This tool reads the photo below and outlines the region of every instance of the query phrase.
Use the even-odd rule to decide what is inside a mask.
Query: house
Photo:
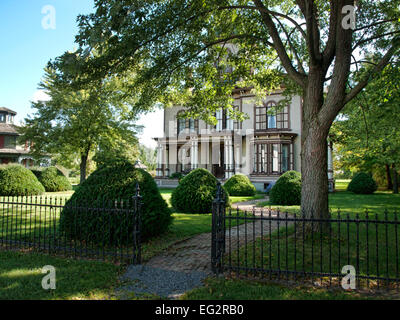
[[[226,111],[219,110],[216,114],[217,123],[214,127],[196,119],[185,119],[178,117],[182,110],[181,106],[164,109],[164,137],[156,138],[157,144],[157,161],[156,180],[159,186],[168,187],[176,186],[178,182],[169,178],[173,173],[178,172],[186,173],[196,168],[204,168],[210,171],[214,176],[223,181],[238,173],[247,175],[259,191],[268,191],[282,174],[289,170],[301,171],[301,132],[302,98],[298,96],[294,96],[289,104],[282,108],[276,108],[277,103],[284,98],[282,89],[266,96],[262,104],[256,104],[254,97],[249,90],[237,90],[233,95],[235,107],[247,115],[247,119],[240,123],[230,118]],[[334,188],[332,158],[332,144],[328,143],[328,170],[329,188],[332,192]]]
[[[17,130],[17,126],[14,124],[15,120],[16,112],[4,107],[0,107],[0,164],[19,163],[26,167],[31,167],[35,165],[44,165],[49,164],[50,158],[45,156],[39,163],[35,163],[35,160],[29,155],[30,147],[27,141],[24,146],[18,145],[17,139],[19,135]]]

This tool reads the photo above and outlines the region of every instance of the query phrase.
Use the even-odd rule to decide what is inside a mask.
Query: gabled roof
[[[18,114],[16,112],[8,108],[4,107],[0,107],[0,112],[6,112],[14,115]]]
[[[4,134],[19,135],[18,131],[16,126],[12,124],[0,123],[0,134]]]

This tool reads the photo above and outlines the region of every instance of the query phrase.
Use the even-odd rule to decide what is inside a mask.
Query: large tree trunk
[[[327,145],[327,141],[330,125],[326,123],[321,124],[318,120],[318,115],[323,103],[323,78],[322,73],[316,72],[311,76],[312,72],[310,72],[309,82],[306,90],[303,95],[302,128],[301,164],[302,182],[301,205],[302,214],[309,219],[311,217],[323,219],[329,219],[330,215],[328,203]],[[316,228],[319,229],[318,223]]]
[[[302,191],[301,208],[302,212],[306,217],[310,217],[326,219],[330,218],[328,202],[328,186],[327,163],[327,136],[321,128],[316,123],[302,139],[302,158],[301,162],[302,182]]]
[[[387,164],[385,165],[387,180],[387,186],[388,190],[393,190],[393,185],[391,176],[391,172],[390,172],[391,170],[389,165]]]
[[[398,194],[399,193],[398,186],[398,175],[396,167],[394,163],[392,164],[393,176],[393,192],[394,194]]]
[[[88,154],[83,154],[85,155],[81,155],[80,170],[80,184],[81,184],[86,180],[87,166]]]

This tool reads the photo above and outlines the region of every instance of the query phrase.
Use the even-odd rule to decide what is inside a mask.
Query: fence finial
[[[136,183],[136,195],[135,193],[136,196],[140,196],[140,188],[139,183]]]

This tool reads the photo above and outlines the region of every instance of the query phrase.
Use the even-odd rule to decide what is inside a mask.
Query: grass
[[[361,295],[359,293],[347,292],[340,290],[329,290],[321,288],[298,286],[288,286],[277,284],[246,280],[228,279],[222,279],[208,278],[204,287],[197,288],[185,294],[180,298],[183,300],[346,300],[369,299],[375,299],[380,297]]]
[[[262,199],[265,197],[265,193],[262,193],[260,192],[253,196],[230,196],[230,200],[231,204],[241,202],[249,201],[258,199]],[[171,206],[170,201],[171,196],[173,191],[173,189],[163,188],[159,188],[160,192],[165,201]]]
[[[9,300],[32,299],[36,300],[61,299],[73,300],[78,299],[113,299],[113,290],[118,284],[118,276],[122,271],[122,267],[107,263],[92,261],[81,261],[57,258],[42,254],[0,251],[0,300]],[[56,272],[56,290],[44,290],[41,285],[41,281],[46,274],[42,274],[42,268],[47,265],[55,266]]]
[[[298,229],[295,235],[294,226],[289,226],[286,230],[282,221],[281,230],[254,242],[249,242],[248,247],[233,252],[231,258],[235,266],[242,266],[247,259],[249,266],[262,267],[266,269],[332,273],[341,274],[341,268],[346,264],[355,266],[359,265],[358,274],[363,275],[397,278],[399,274],[398,267],[399,254],[396,243],[399,234],[398,226],[394,224],[387,225],[363,222],[358,224],[352,222],[339,224],[335,222],[331,224],[331,232],[322,233],[314,233],[312,237],[306,234],[304,240]],[[329,205],[332,211],[332,217],[344,219],[348,218],[353,219],[357,218],[366,219],[365,210],[369,212],[368,216],[369,220],[385,220],[385,210],[388,210],[388,220],[396,220],[395,212],[399,212],[400,206],[400,196],[387,192],[379,191],[371,195],[359,195],[344,191],[339,191],[329,195]],[[283,212],[300,213],[300,206],[274,206],[266,202],[265,206],[274,209],[279,209]],[[339,181],[338,189],[345,190],[347,181]],[[377,283],[373,281],[369,284],[373,286]],[[357,260],[357,249],[359,253],[359,260]],[[337,214],[340,208],[340,216]],[[284,213],[280,213],[282,218]]]

